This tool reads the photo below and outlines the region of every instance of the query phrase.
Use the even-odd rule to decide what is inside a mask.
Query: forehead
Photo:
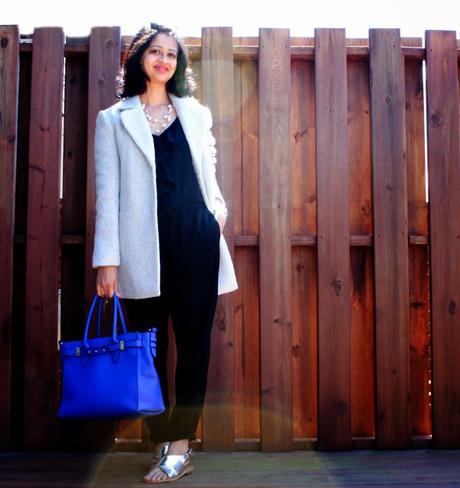
[[[177,52],[178,47],[177,44],[176,40],[172,37],[164,33],[160,33],[150,42],[149,47],[154,46],[158,46],[169,50],[169,49],[173,50]]]

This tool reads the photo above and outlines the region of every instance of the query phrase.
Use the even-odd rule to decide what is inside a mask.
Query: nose
[[[160,60],[163,62],[167,62],[168,60],[168,53],[161,53],[160,56]]]

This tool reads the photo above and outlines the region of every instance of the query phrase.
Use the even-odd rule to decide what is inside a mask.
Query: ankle
[[[189,450],[189,439],[179,439],[181,440],[177,440],[171,441],[168,452],[171,454],[183,454]]]

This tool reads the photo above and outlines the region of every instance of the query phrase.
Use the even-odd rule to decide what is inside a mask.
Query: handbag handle
[[[114,311],[113,318],[112,337],[115,343],[120,341],[117,338],[117,332],[118,312],[120,313],[120,317],[122,324],[124,333],[127,333],[127,330],[125,321],[119,300],[117,295],[114,293]],[[88,336],[91,320],[96,303],[99,301],[99,312],[101,312],[101,309],[103,297],[100,297],[96,294],[92,302],[86,321],[84,334],[83,343],[86,348],[89,348],[88,340]],[[98,333],[100,336],[101,323],[101,319],[102,313],[99,313],[98,322]]]
[[[152,354],[153,357],[156,357],[156,350],[157,340],[156,335],[158,328],[156,327],[151,327],[150,342],[150,347]],[[114,294],[115,300],[115,304],[117,305],[120,315],[125,331],[126,333],[126,326],[124,322],[123,312],[121,304],[121,302],[118,297]],[[114,335],[114,340],[115,342],[119,342],[116,338]]]
[[[97,333],[97,337],[100,337],[101,333],[102,323],[102,309],[103,301],[101,300],[99,300],[98,307],[98,316]]]
[[[127,329],[120,301],[115,292],[113,296],[114,298],[114,303],[115,309],[113,327],[113,338],[114,342],[120,342],[117,338],[117,322],[116,320],[117,310],[120,315],[121,323],[122,321],[123,330],[125,334],[127,333]]]

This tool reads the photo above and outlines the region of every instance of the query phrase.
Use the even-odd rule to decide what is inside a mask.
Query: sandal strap
[[[155,464],[166,454],[170,446],[170,441],[167,442],[163,443],[162,444],[161,449],[155,448],[154,454],[152,458],[152,462]]]
[[[160,457],[161,457],[165,456],[170,446],[170,442],[169,442],[162,447]]]
[[[158,467],[170,478],[177,476],[181,473],[184,468],[189,462],[192,451],[191,447],[186,453],[180,455],[176,455],[170,454],[164,456],[161,462]]]

